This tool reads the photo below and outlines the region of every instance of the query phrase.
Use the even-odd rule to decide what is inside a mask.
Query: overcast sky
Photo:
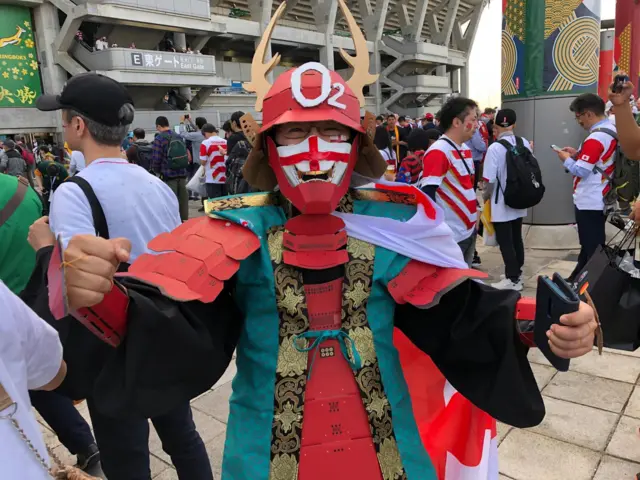
[[[470,96],[481,104],[481,107],[500,105],[501,41],[502,0],[490,0],[490,4],[485,10],[482,17],[471,54],[470,63]],[[615,0],[601,0],[601,19],[610,19],[615,17]]]

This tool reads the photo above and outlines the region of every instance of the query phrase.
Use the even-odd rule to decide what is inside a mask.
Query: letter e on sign
[[[131,57],[133,66],[143,66],[143,56],[141,53],[135,52],[136,53],[131,53]]]

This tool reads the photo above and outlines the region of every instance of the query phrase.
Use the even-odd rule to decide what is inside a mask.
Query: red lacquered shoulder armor
[[[471,269],[461,269],[437,267],[417,261],[411,260],[401,272],[388,285],[388,290],[397,303],[401,304],[408,303],[421,308],[429,308],[438,304],[442,296],[466,280],[475,278],[480,279],[487,278],[488,274]]]
[[[144,254],[137,258],[127,273],[119,274],[118,277],[128,277],[159,288],[164,295],[178,301],[187,301],[198,300],[204,303],[210,303],[222,292],[225,281],[230,279],[239,269],[240,262],[260,248],[260,241],[257,235],[247,228],[225,220],[206,217],[200,217],[186,222],[172,232],[161,234],[150,242],[148,246],[152,251],[164,252],[156,255]]]

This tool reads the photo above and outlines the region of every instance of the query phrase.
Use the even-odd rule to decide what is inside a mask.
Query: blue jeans
[[[100,451],[103,471],[109,480],[150,480],[149,439],[149,425],[146,418],[113,418],[103,415],[97,411],[92,400],[87,399],[96,438]],[[213,475],[205,446],[194,424],[190,404],[186,402],[169,413],[151,419],[161,441],[163,449],[170,457],[180,480],[213,480]]]

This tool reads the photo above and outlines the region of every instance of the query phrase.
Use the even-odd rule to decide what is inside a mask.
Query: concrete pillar
[[[451,87],[452,93],[456,93],[456,92],[460,93],[461,89],[461,74],[460,69],[456,69],[451,72]]]
[[[469,67],[465,66],[459,70],[460,78],[460,92],[461,96],[468,97],[470,92],[469,85]]]
[[[49,3],[45,2],[33,9],[34,27],[34,32],[38,57],[40,62],[40,71],[44,93],[49,94],[59,94],[67,81],[68,77],[64,69],[55,63],[55,42],[60,30],[60,26],[58,22],[58,13],[56,7]],[[57,135],[59,136],[62,131],[62,119],[60,115],[55,115]]]
[[[529,210],[525,223],[536,226],[566,226],[575,222],[574,206],[572,199],[572,176],[566,174],[556,154],[548,145],[570,146],[577,148],[585,136],[584,130],[575,122],[574,115],[569,109],[571,102],[579,95],[586,92],[596,93],[598,76],[598,51],[600,40],[600,2],[582,2],[573,10],[560,17],[552,13],[554,2],[546,2],[539,0],[505,0],[502,39],[502,107],[513,109],[517,116],[516,134],[535,141],[537,158],[541,168],[546,190],[545,195],[541,203]]]
[[[36,44],[40,63],[40,71],[45,94],[60,93],[67,80],[67,76],[65,71],[61,67],[54,63],[55,55],[54,46],[57,35],[60,31],[57,10],[52,4],[46,2],[33,9]]]
[[[173,35],[174,39],[174,45],[177,51],[179,51],[184,48],[185,50],[187,46],[186,39],[186,34],[184,33],[175,32]],[[191,91],[191,87],[180,87],[179,90],[180,95],[187,99],[190,102],[192,98]],[[187,107],[188,111],[190,108],[190,103],[189,103]]]

